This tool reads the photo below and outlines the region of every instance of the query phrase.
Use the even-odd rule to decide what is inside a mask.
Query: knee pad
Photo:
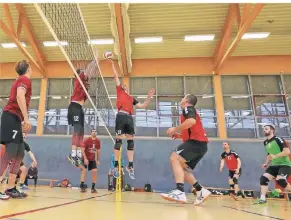
[[[234,184],[238,184],[238,179],[235,177],[233,177],[233,180]]]
[[[288,184],[286,180],[287,179],[278,179],[280,180],[276,180],[277,184],[283,188],[286,188]]]
[[[128,143],[127,148],[127,150],[133,151],[134,149],[134,141],[132,140],[127,140],[127,145]]]
[[[120,139],[116,139],[115,144],[115,145],[114,149],[119,150],[120,150],[120,149],[122,145],[122,140]]]
[[[269,179],[264,176],[261,176],[260,181],[260,185],[267,186],[269,181]]]

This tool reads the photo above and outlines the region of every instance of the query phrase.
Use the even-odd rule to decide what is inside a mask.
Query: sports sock
[[[82,151],[81,150],[77,150],[77,156],[80,158],[82,158]]]
[[[84,182],[81,182],[81,186],[84,186]]]
[[[182,183],[176,183],[176,185],[177,189],[181,191],[182,192],[184,192],[184,184]]]
[[[72,150],[71,155],[72,157],[76,157],[77,153],[76,150]]]
[[[128,167],[131,168],[133,168],[133,162],[129,162],[129,163]]]
[[[118,161],[115,161],[114,167],[117,168],[119,164]]]
[[[261,195],[260,199],[265,201],[266,199],[265,195]]]
[[[201,191],[202,187],[201,186],[197,181],[194,185],[193,183],[193,187],[197,190],[195,191]]]
[[[95,183],[92,183],[92,189],[95,189]]]

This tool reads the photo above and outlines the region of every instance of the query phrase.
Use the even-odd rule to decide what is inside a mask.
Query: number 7
[[[12,139],[16,139],[15,138],[18,132],[17,130],[14,130],[12,131],[13,133]]]

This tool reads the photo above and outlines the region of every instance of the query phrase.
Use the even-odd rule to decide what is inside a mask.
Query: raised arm
[[[136,108],[145,109],[149,103],[151,99],[155,93],[155,89],[153,87],[149,92],[147,97],[145,101],[142,103],[136,103],[136,104],[134,103]]]
[[[112,66],[112,68],[114,76],[114,80],[116,84],[116,86],[120,86],[120,80],[119,79],[117,70],[116,70],[114,62],[111,60],[110,59]]]

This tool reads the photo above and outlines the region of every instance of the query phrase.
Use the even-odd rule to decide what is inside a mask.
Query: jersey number
[[[17,130],[14,130],[12,131],[13,133],[12,139],[15,139],[18,132]]]
[[[79,116],[74,116],[74,120],[75,122],[79,121]]]
[[[231,157],[229,156],[226,157],[228,158],[226,159],[231,160]]]

